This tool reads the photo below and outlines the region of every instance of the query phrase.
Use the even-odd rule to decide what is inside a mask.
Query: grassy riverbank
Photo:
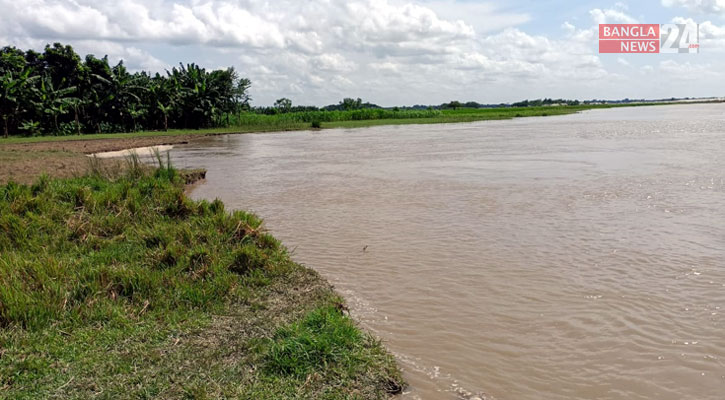
[[[2,398],[238,398],[261,399],[306,398],[384,398],[400,388],[401,379],[393,359],[376,340],[359,330],[342,311],[341,300],[318,274],[291,261],[285,247],[264,231],[260,220],[247,212],[227,212],[221,202],[192,201],[183,194],[183,179],[168,165],[152,171],[131,162],[122,177],[91,176],[71,179],[40,178],[30,187],[11,183],[0,187],[0,393]]]
[[[499,120],[526,117],[540,117],[570,114],[586,110],[598,108],[609,108],[609,106],[595,106],[597,105],[585,106],[581,105],[579,106],[553,106],[531,107],[489,108],[471,109],[473,108],[461,108],[453,110],[442,110],[440,114],[422,118],[396,119],[364,120],[351,120],[331,122],[323,124],[323,127],[330,128],[351,128],[384,125],[425,124],[456,123],[481,121],[490,120]]]

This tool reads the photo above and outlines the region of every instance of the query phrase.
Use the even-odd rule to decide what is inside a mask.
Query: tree
[[[112,74],[110,84],[110,92],[109,103],[107,106],[107,115],[111,121],[124,126],[127,131],[130,128],[134,130],[137,128],[135,114],[141,103],[140,94],[147,90],[141,81],[144,78],[138,74],[130,74],[121,60],[116,66],[112,68]],[[130,117],[131,121],[126,118],[126,116]]]
[[[249,105],[251,101],[251,98],[248,91],[251,86],[251,80],[244,78],[239,78],[233,88],[232,97],[234,103],[239,110],[245,109],[243,110],[249,109]]]
[[[28,67],[27,66],[24,53],[20,50],[13,47],[5,47],[0,50],[0,75],[4,75],[7,73],[17,75]]]
[[[8,136],[10,130],[9,126],[11,118],[17,123],[19,119],[19,114],[24,105],[24,101],[27,96],[26,94],[28,83],[34,79],[31,75],[31,70],[27,68],[23,52],[13,47],[6,47],[0,50],[0,114],[3,120],[3,131],[4,137]]]
[[[164,131],[168,131],[169,121],[169,116],[176,105],[178,94],[175,87],[171,85],[171,81],[162,77],[158,74],[150,82],[148,93],[150,97],[149,102],[151,103],[155,102],[155,109],[151,106],[148,111],[148,117],[155,121],[157,116],[153,113],[156,110],[161,113],[162,124]]]
[[[111,100],[114,96],[111,90],[111,83],[113,76],[107,57],[99,59],[92,55],[87,55],[84,62],[85,78],[81,84],[82,89],[78,91],[83,97],[84,102],[82,112],[85,117],[85,123],[86,127],[93,127],[97,133],[101,133],[101,123],[107,122]]]
[[[180,65],[163,75],[129,71],[122,62],[110,67],[107,57],[98,58],[90,54],[81,59],[70,46],[57,43],[45,47],[43,54],[30,50],[24,52],[13,47],[0,47],[0,109],[4,135],[11,135],[20,131],[28,132],[68,130],[69,125],[73,124],[73,133],[134,131],[142,129],[197,128],[230,124],[230,115],[249,109],[251,81],[241,78],[233,68],[208,71],[194,64]]]
[[[166,105],[162,104],[161,102],[157,102],[157,107],[162,113],[164,118],[163,121],[164,131],[168,131],[168,115],[172,108],[172,104]]]
[[[47,45],[40,58],[41,63],[40,66],[42,69],[41,73],[49,76],[54,87],[60,87],[64,84],[70,86],[78,86],[82,79],[82,64],[81,59],[70,45],[63,45],[59,42],[52,45]]]
[[[75,97],[69,99],[68,104],[73,108],[74,112],[74,124],[76,128],[76,132],[79,136],[81,133],[81,124],[79,118],[79,110],[86,102],[81,98]]]
[[[274,107],[283,112],[289,112],[292,106],[292,102],[290,99],[286,98],[281,98],[277,100],[276,100],[274,104]]]
[[[42,113],[51,116],[53,120],[53,127],[57,133],[59,128],[58,117],[67,114],[70,107],[72,108],[73,98],[68,96],[70,94],[76,91],[76,87],[68,87],[60,89],[56,89],[52,81],[48,75],[41,82],[39,90],[39,102],[36,104]]]
[[[208,125],[213,120],[214,114],[214,99],[212,87],[209,84],[209,77],[205,70],[194,63],[185,65],[181,64],[179,69],[173,68],[169,75],[174,81],[179,94],[179,108],[184,121],[184,127],[197,129]]]
[[[20,80],[13,77],[11,73],[8,72],[1,76],[0,77],[0,113],[2,116],[4,124],[4,137],[7,138],[9,133],[9,120],[12,114],[14,114],[18,103],[18,96],[20,89]]]
[[[344,98],[340,103],[341,108],[346,111],[353,110],[361,109],[362,107],[362,100],[359,98],[355,99],[349,98]]]
[[[29,85],[36,77],[30,77],[31,70],[27,69],[18,76],[15,76],[9,71],[0,77],[0,111],[3,121],[3,134],[6,139],[9,134],[9,120],[12,116],[17,122],[21,107],[23,97],[26,97]]]
[[[138,119],[146,114],[146,110],[141,106],[136,104],[131,104],[127,110],[129,115],[131,116],[133,124],[133,130],[134,132],[138,131],[138,122],[137,124]]]

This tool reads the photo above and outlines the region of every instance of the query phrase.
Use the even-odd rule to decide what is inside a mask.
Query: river
[[[220,136],[172,149],[170,156],[177,167],[206,167],[208,179],[192,191],[193,198],[222,199],[230,208],[250,209],[265,219],[265,226],[288,246],[294,259],[319,271],[345,296],[358,322],[383,340],[399,360],[410,386],[403,399],[489,398],[503,400],[644,399],[671,400],[721,400],[725,396],[725,104],[620,108],[587,111],[574,115],[459,124],[384,126],[368,128]]]

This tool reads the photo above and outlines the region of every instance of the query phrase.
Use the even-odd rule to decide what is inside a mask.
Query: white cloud
[[[672,22],[676,24],[699,25],[700,40],[701,39],[707,40],[712,39],[721,39],[725,38],[725,26],[718,26],[710,21],[706,21],[699,23],[691,18],[676,17],[672,19]]]
[[[16,35],[25,35],[33,38],[50,36],[74,39],[89,37],[105,37],[122,34],[117,26],[113,26],[106,15],[94,8],[75,3],[51,2],[39,0],[30,0],[26,2],[16,2],[1,0],[0,7],[3,11],[2,22],[0,30],[7,34]]]
[[[99,49],[105,49],[101,53],[109,56],[109,59],[113,64],[123,60],[126,66],[133,71],[144,71],[161,72],[172,68],[168,63],[162,61],[145,51],[135,47],[125,47],[116,43],[107,42],[100,45],[89,48],[88,52],[98,52]],[[87,47],[86,43],[83,47]]]
[[[598,24],[613,23],[637,23],[637,19],[631,16],[627,12],[627,6],[621,3],[616,3],[613,8],[605,9],[594,8],[588,12],[592,24],[581,29],[567,21],[562,26],[568,37],[576,43],[588,43],[592,45],[596,43],[598,35]]]
[[[494,3],[465,1],[464,2],[452,0],[426,0],[422,4],[435,12],[439,17],[454,21],[458,20],[463,21],[474,28],[477,34],[482,34],[490,32],[496,32],[506,28],[513,27],[531,21],[531,17],[528,13],[512,12],[501,10],[502,6]]]
[[[501,33],[484,39],[486,51],[491,57],[503,63],[500,72],[509,71],[515,75],[546,76],[572,80],[578,80],[602,77],[606,72],[602,67],[598,57],[594,55],[588,44],[569,40],[552,40],[544,36],[533,36],[516,29],[508,29]]]
[[[612,9],[601,9],[597,8],[590,11],[590,15],[596,24],[618,23],[631,24],[639,22],[636,19],[628,15],[620,5],[620,8]]]
[[[669,75],[676,79],[687,80],[696,80],[716,76],[720,74],[712,70],[712,66],[708,64],[691,63],[690,61],[680,62],[670,59],[659,62],[659,70]]]
[[[576,31],[576,26],[567,21],[565,21],[561,26],[565,31],[567,34],[571,35],[575,33]]]
[[[345,57],[339,54],[323,54],[313,59],[312,63],[316,69],[325,71],[346,72],[352,71],[355,67],[355,64],[346,59]]]
[[[51,37],[68,40],[88,39],[126,41],[160,40],[175,44],[205,44],[215,46],[283,47],[285,39],[278,26],[232,3],[220,2],[203,2],[193,1],[188,4],[174,3],[163,11],[153,12],[148,5],[134,1],[105,2],[101,1],[73,1],[31,0],[27,2],[0,0],[0,7],[3,11],[1,30],[37,38]]]
[[[361,2],[348,2],[346,8],[351,16],[356,16],[357,22],[352,32],[362,36],[363,40],[374,42],[393,42],[397,43],[412,42],[425,39],[450,40],[469,38],[474,36],[473,28],[460,20],[452,21],[443,20],[429,8],[410,3],[398,7],[385,0],[369,0]]]
[[[626,65],[620,61],[603,62],[597,51],[597,23],[636,23],[625,5],[618,3],[609,8],[597,8],[564,22],[552,21],[554,32],[533,34],[523,29],[522,24],[533,21],[537,14],[517,11],[510,5],[503,6],[490,1],[430,0],[218,0],[32,0],[18,1],[0,0],[0,43],[40,49],[48,42],[60,41],[72,44],[81,53],[108,54],[113,63],[122,58],[130,68],[160,71],[180,61],[194,61],[210,68],[232,64],[240,73],[253,81],[252,94],[256,104],[270,104],[278,97],[290,97],[295,103],[328,104],[344,97],[359,97],[385,105],[418,103],[431,104],[455,99],[496,102],[538,97],[602,97],[600,92],[611,89],[614,80],[625,86],[635,81],[641,84],[638,68],[631,68],[632,77],[620,76],[607,70],[607,65]],[[712,47],[725,40],[725,29],[708,21],[701,25],[702,41]],[[676,70],[697,67],[693,65],[658,65],[659,72],[676,74]]]
[[[676,24],[682,24],[693,25],[698,24],[700,46],[702,51],[710,53],[715,52],[721,52],[725,51],[725,26],[719,26],[710,21],[697,22],[691,18],[675,17],[671,21]]]
[[[725,0],[662,0],[661,2],[664,7],[683,7],[693,12],[697,12],[705,14],[708,13],[721,13],[725,12]]]

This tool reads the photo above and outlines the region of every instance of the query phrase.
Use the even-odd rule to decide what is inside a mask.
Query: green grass
[[[370,120],[357,120],[339,121],[323,123],[323,128],[354,128],[385,125],[426,124],[452,123],[471,122],[477,121],[509,119],[521,117],[548,116],[570,114],[589,109],[596,108],[602,108],[595,106],[558,106],[554,107],[532,107],[510,108],[490,108],[482,109],[462,108],[454,110],[442,110],[439,115],[426,118],[396,119]]]
[[[354,350],[364,342],[359,330],[334,307],[328,307],[316,310],[308,315],[304,320],[278,330],[267,352],[267,372],[273,375],[286,375],[304,378],[313,372],[320,365],[327,365],[332,364],[344,368],[354,367],[357,363],[355,359],[358,355]]]
[[[451,123],[506,119],[521,117],[563,115],[591,109],[650,105],[654,104],[628,104],[614,105],[546,106],[536,107],[483,108],[479,109],[463,108],[452,110],[426,110],[414,111],[404,110],[400,111],[382,110],[330,111],[307,112],[267,115],[246,113],[232,118],[231,126],[225,127],[196,130],[147,131],[130,133],[98,134],[63,136],[13,137],[0,140],[0,144],[10,144],[55,141],[131,138],[163,136],[223,134],[305,130],[313,128],[318,122],[322,128],[352,128],[385,125],[418,124]]]
[[[392,358],[383,347],[340,312],[340,299],[316,273],[291,261],[283,245],[262,230],[262,220],[243,211],[226,212],[222,202],[192,201],[184,195],[182,176],[167,164],[151,171],[133,161],[125,175],[114,180],[97,175],[65,180],[42,177],[30,187],[11,183],[0,187],[0,398],[253,398],[383,398],[402,381]]]

